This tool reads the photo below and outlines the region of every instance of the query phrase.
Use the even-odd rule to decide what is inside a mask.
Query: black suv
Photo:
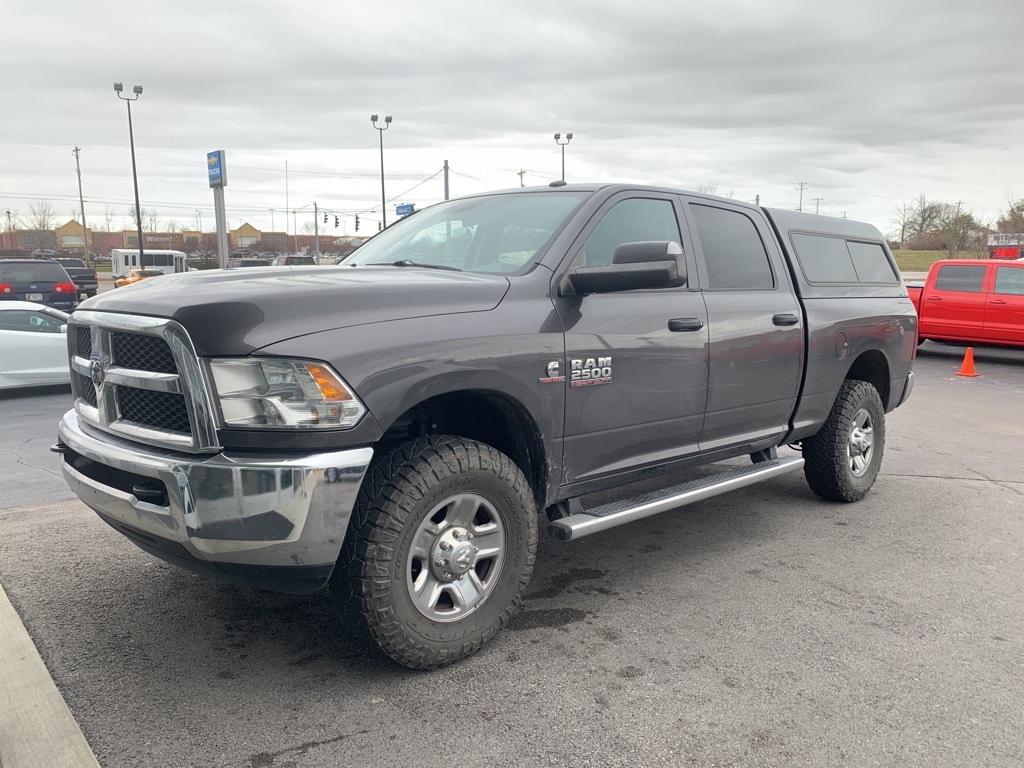
[[[0,259],[0,300],[14,300],[34,302],[69,312],[73,310],[78,302],[78,289],[63,267],[55,261],[45,258],[33,259]]]

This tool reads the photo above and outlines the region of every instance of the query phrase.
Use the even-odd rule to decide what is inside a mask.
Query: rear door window
[[[707,269],[710,290],[771,290],[776,286],[766,249],[754,223],[747,215],[739,212],[705,205],[691,204],[690,209],[693,214]]]
[[[994,293],[1010,295],[1024,295],[1024,269],[1020,269],[1011,267],[999,267],[996,272],[996,277]]]
[[[934,288],[944,291],[976,293],[982,293],[985,274],[987,267],[983,265],[945,265],[940,268]]]

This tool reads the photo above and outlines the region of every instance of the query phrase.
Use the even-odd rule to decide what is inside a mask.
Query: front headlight
[[[245,359],[213,359],[208,362],[219,407],[222,427],[282,429],[348,429],[356,425],[367,410],[341,378],[326,364],[314,362],[276,358],[249,358]]]

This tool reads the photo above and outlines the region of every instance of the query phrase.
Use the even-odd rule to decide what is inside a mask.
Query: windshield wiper
[[[392,262],[374,263],[365,264],[367,266],[381,266],[410,267],[417,267],[453,271],[462,271],[460,268],[448,265],[434,264],[417,262],[406,259]]]

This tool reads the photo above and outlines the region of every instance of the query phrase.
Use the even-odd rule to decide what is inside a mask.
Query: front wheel
[[[332,586],[336,600],[351,607],[372,640],[392,659],[411,668],[427,669],[443,666],[475,652],[503,627],[519,603],[532,571],[537,543],[536,501],[522,472],[507,456],[484,444],[460,438],[440,436],[411,441],[374,462],[360,492]]]
[[[849,502],[857,501],[864,497],[872,487],[881,465],[885,439],[884,407],[874,386],[864,381],[848,380],[843,384],[825,423],[815,435],[803,441],[804,473],[813,492],[826,499]]]

